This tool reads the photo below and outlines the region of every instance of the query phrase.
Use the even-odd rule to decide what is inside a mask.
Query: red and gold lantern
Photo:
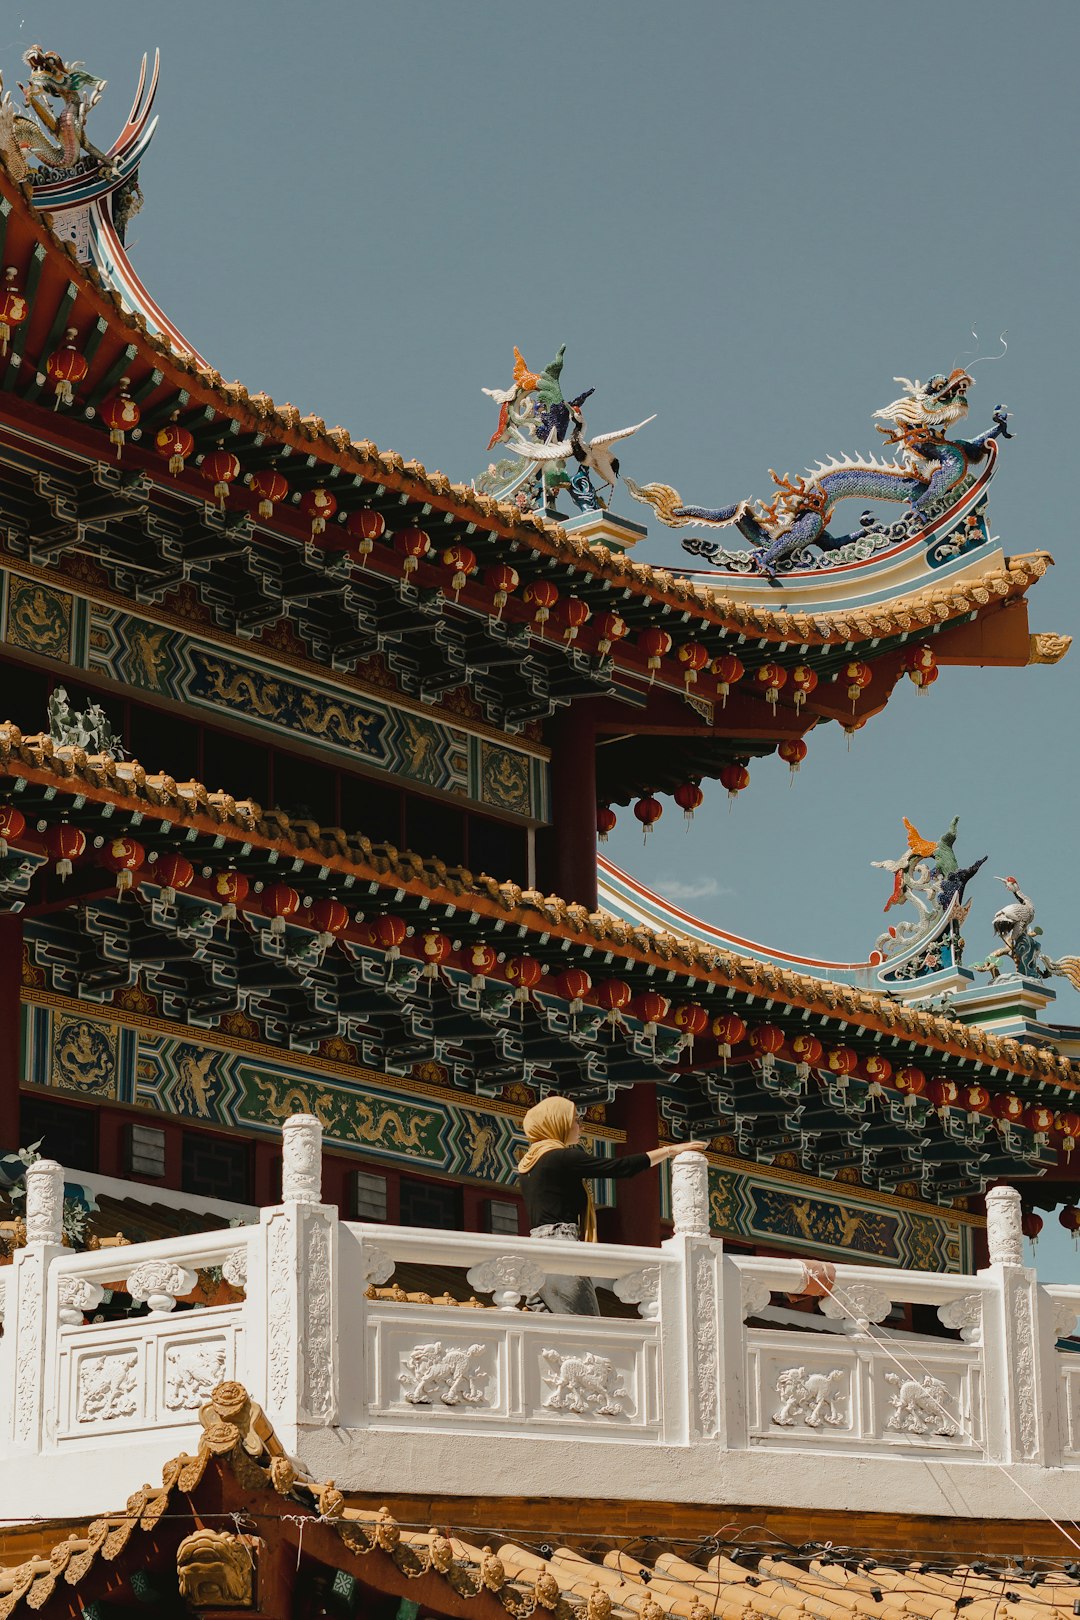
[[[916,1105],[916,1098],[925,1092],[927,1082],[924,1072],[917,1067],[908,1065],[897,1071],[894,1082],[897,1090],[905,1097],[906,1105],[913,1110]]]
[[[807,743],[802,738],[787,738],[780,743],[777,750],[780,759],[787,763],[792,781],[795,775],[799,770],[808,753]]]
[[[927,1092],[928,1097],[932,1105],[940,1112],[951,1107],[958,1107],[962,1104],[959,1085],[954,1081],[945,1077],[937,1077],[930,1082]]]
[[[1080,1114],[1072,1111],[1058,1112],[1055,1118],[1055,1128],[1062,1138],[1062,1148],[1068,1160],[1071,1156],[1080,1138]]]
[[[477,990],[481,989],[485,977],[493,973],[498,965],[498,955],[494,948],[485,942],[479,941],[466,946],[461,954],[462,963],[471,973],[471,989]]]
[[[731,687],[743,678],[745,671],[742,661],[733,654],[724,654],[712,660],[711,671],[717,678],[717,689],[722,701],[722,707],[726,707],[727,698]]]
[[[589,993],[592,987],[591,976],[584,970],[577,967],[568,967],[555,979],[555,988],[558,994],[569,1001],[571,1013],[577,1014],[582,1010],[585,996]]]
[[[753,1051],[760,1056],[772,1059],[783,1047],[785,1038],[783,1029],[770,1023],[753,1027],[750,1031],[750,1044]]]
[[[651,792],[645,794],[635,802],[632,812],[642,825],[644,830],[643,837],[647,838],[648,834],[655,822],[659,820],[663,813],[663,808],[659,800]]]
[[[938,677],[937,661],[933,650],[926,644],[909,649],[905,657],[904,664],[905,671],[920,693],[926,693]]]
[[[25,320],[29,312],[29,303],[15,285],[17,273],[15,267],[7,266],[3,274],[3,285],[0,289],[0,353],[6,357],[10,338],[14,328]]]
[[[116,887],[120,896],[134,885],[133,873],[143,865],[146,853],[144,847],[133,838],[123,835],[106,841],[100,856],[102,864],[116,875]]]
[[[674,1026],[683,1033],[686,1045],[692,1057],[694,1039],[705,1032],[709,1025],[709,1014],[705,1007],[697,1003],[679,1004],[674,1010],[673,1018]]]
[[[854,1049],[843,1046],[828,1049],[825,1058],[825,1067],[832,1075],[836,1076],[837,1082],[841,1087],[847,1086],[850,1076],[858,1066],[858,1056]]]
[[[104,402],[100,412],[102,421],[109,429],[111,442],[117,446],[117,460],[121,456],[126,434],[138,426],[141,418],[141,408],[129,393],[130,379],[126,377],[120,379],[117,393]]]
[[[460,544],[454,544],[444,550],[441,559],[442,565],[451,572],[451,586],[456,600],[470,577],[478,567],[476,554],[467,546]]]
[[[541,633],[559,597],[559,592],[552,581],[544,579],[537,579],[530,582],[525,588],[523,595],[524,602],[533,610],[533,623],[541,627]]]
[[[992,1098],[990,1111],[994,1118],[1006,1124],[1019,1124],[1024,1120],[1025,1104],[1021,1098],[1012,1093],[999,1093]]]
[[[568,597],[561,601],[557,610],[556,621],[562,632],[562,639],[568,643],[576,640],[581,629],[589,620],[590,610],[586,602],[577,597]]]
[[[719,1052],[722,1057],[725,1069],[733,1048],[746,1038],[746,1025],[743,1019],[732,1011],[718,1016],[712,1023],[712,1033],[717,1039]]]
[[[1043,1217],[1033,1210],[1022,1210],[1021,1227],[1023,1234],[1035,1247],[1044,1224]]]
[[[684,683],[688,691],[697,681],[699,672],[709,663],[709,652],[705,646],[695,641],[680,643],[677,652],[678,662],[684,666]]]
[[[873,678],[873,672],[869,665],[864,662],[856,660],[848,663],[844,668],[843,674],[847,684],[847,695],[852,705],[852,713],[862,692],[871,682]]]
[[[496,610],[496,618],[500,620],[510,594],[517,590],[520,583],[520,577],[516,569],[507,563],[498,563],[488,568],[485,575],[486,582],[493,592],[493,604]]]
[[[408,926],[403,919],[391,914],[381,914],[371,926],[371,942],[383,950],[389,961],[394,961],[401,956],[401,946],[407,936]]]
[[[225,921],[227,938],[231,925],[250,890],[250,882],[243,874],[230,867],[224,871],[217,873],[213,883],[213,894],[221,903],[221,919]]]
[[[791,1043],[792,1050],[801,1065],[805,1066],[807,1072],[818,1064],[822,1056],[823,1048],[822,1042],[815,1036],[807,1033],[800,1033],[794,1037]]]
[[[303,492],[299,503],[300,511],[310,520],[311,526],[310,534],[313,540],[324,533],[328,522],[337,512],[337,497],[323,486],[317,486]]]
[[[1059,1212],[1058,1219],[1063,1228],[1072,1234],[1075,1248],[1080,1232],[1080,1208],[1074,1205],[1066,1205]]]
[[[195,441],[193,435],[175,419],[159,430],[155,437],[155,447],[160,455],[168,459],[169,473],[175,476],[183,472],[186,460],[194,453]]]
[[[961,1103],[965,1110],[971,1114],[984,1115],[989,1113],[992,1099],[991,1094],[985,1086],[975,1083],[962,1089],[961,1096]]]
[[[258,502],[257,511],[259,516],[265,519],[273,518],[275,507],[287,499],[289,494],[289,485],[284,476],[273,467],[261,469],[247,476],[246,483]]]
[[[287,921],[300,909],[300,896],[290,885],[283,883],[275,883],[266,887],[262,894],[262,907],[264,914],[270,918],[270,933],[278,937],[285,935]]]
[[[55,395],[54,410],[62,404],[69,406],[73,403],[76,386],[85,379],[89,369],[88,362],[75,346],[77,330],[71,327],[65,334],[65,344],[50,355],[46,363],[47,376],[54,385]]]
[[[670,651],[673,644],[671,635],[666,631],[657,627],[650,627],[641,632],[636,641],[641,652],[645,654],[650,675],[650,682],[654,680],[656,672],[660,669],[662,660]]]
[[[745,790],[750,781],[750,774],[746,765],[740,762],[734,761],[722,767],[719,773],[719,780],[728,793],[729,810],[738,794]]]
[[[655,1040],[658,1024],[670,1013],[671,1001],[657,990],[647,990],[634,998],[630,1005],[630,1011],[644,1023],[644,1035]]]
[[[775,713],[781,690],[787,682],[787,671],[778,663],[769,661],[754,671],[753,681],[757,689],[763,693],[767,702]]]
[[[613,1031],[621,1018],[622,1012],[631,1000],[632,994],[630,986],[620,979],[609,979],[600,982],[595,989],[595,1001],[606,1012]]]
[[[600,805],[597,811],[597,831],[601,842],[606,842],[610,833],[614,830],[617,823],[617,816],[609,805]]]
[[[818,677],[815,671],[809,666],[805,664],[799,664],[792,669],[791,676],[793,688],[793,703],[797,713],[805,703],[807,698],[816,688],[818,684]]]
[[[46,851],[54,861],[56,874],[64,881],[72,874],[73,863],[85,853],[87,845],[86,837],[82,830],[67,823],[63,822],[49,828],[45,836]]]
[[[429,979],[435,979],[438,975],[439,969],[451,954],[453,949],[452,942],[445,934],[435,931],[429,931],[419,936],[422,954],[424,961],[423,976]]]
[[[8,840],[15,840],[25,831],[26,819],[22,811],[12,805],[0,805],[0,860],[6,860],[8,856]]]
[[[891,1062],[886,1058],[875,1052],[870,1054],[865,1060],[864,1069],[871,1081],[873,1086],[880,1090],[891,1078],[893,1071]]]
[[[363,567],[374,548],[375,542],[383,537],[386,531],[386,522],[382,514],[373,508],[359,507],[348,513],[344,522],[345,532],[349,539],[349,552]]]
[[[220,446],[216,450],[207,455],[202,462],[200,470],[204,478],[212,484],[214,495],[218,501],[219,509],[223,511],[233,482],[239,477],[241,469],[239,461],[235,454]]]
[[[522,1004],[530,1000],[530,992],[540,983],[544,970],[540,962],[528,956],[519,956],[508,959],[505,965],[506,980],[514,987],[514,999]]]
[[[407,578],[417,570],[420,560],[429,553],[431,542],[427,531],[417,527],[407,527],[396,532],[393,543],[395,549],[403,558],[403,572]]]
[[[1053,1127],[1054,1117],[1052,1110],[1041,1104],[1033,1104],[1026,1109],[1024,1115],[1024,1124],[1038,1135],[1047,1137]]]
[[[687,827],[692,821],[694,813],[704,803],[704,795],[698,781],[692,779],[677,786],[673,791],[672,797],[678,806],[683,810]]]
[[[184,856],[178,852],[168,851],[158,857],[153,869],[155,878],[161,883],[161,901],[168,906],[175,905],[177,891],[185,891],[194,883],[195,872],[192,863]]]
[[[343,934],[349,925],[350,913],[346,905],[335,896],[327,896],[315,900],[310,909],[310,918],[318,933],[318,943],[323,950],[327,949],[337,937]]]
[[[628,633],[628,627],[618,612],[604,611],[595,616],[593,623],[598,635],[596,650],[601,657],[606,657],[614,643],[626,637]]]

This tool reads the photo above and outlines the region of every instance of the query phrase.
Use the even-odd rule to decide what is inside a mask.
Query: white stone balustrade
[[[357,1490],[650,1498],[676,1501],[863,1509],[871,1499],[900,1512],[1028,1517],[1034,1509],[1072,1517],[1080,1484],[1080,1354],[1058,1347],[1080,1318],[1080,1288],[1042,1288],[1017,1259],[1014,1194],[991,1194],[991,1265],[974,1277],[733,1256],[705,1232],[703,1161],[691,1153],[674,1160],[676,1234],[658,1250],[355,1224],[321,1202],[318,1122],[303,1117],[287,1123],[283,1199],[249,1226],[79,1255],[60,1246],[55,1188],[64,1178],[58,1167],[36,1166],[33,1237],[2,1275],[5,1335],[0,1340],[0,1462],[0,1517],[97,1514],[117,1507],[170,1456],[198,1445],[198,1409],[221,1379],[238,1378],[264,1406],[285,1445],[314,1475]],[[587,1273],[619,1314],[586,1319],[521,1310],[543,1279]],[[384,1287],[406,1263],[445,1267],[482,1306],[409,1300]],[[191,1305],[198,1273],[228,1281],[224,1304]],[[922,1306],[934,1332],[912,1332],[896,1305]],[[107,1319],[118,1288],[148,1309]],[[811,1316],[791,1308],[809,1288],[817,1303]]]

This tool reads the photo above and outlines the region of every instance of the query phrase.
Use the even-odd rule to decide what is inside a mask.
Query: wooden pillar
[[[661,1241],[660,1190],[661,1169],[652,1169],[626,1181],[617,1183],[616,1241],[634,1245],[657,1246]],[[617,1151],[628,1154],[650,1151],[658,1146],[657,1093],[655,1083],[640,1082],[618,1094],[611,1111],[611,1123],[626,1132],[626,1143]]]
[[[21,1037],[22,1033],[20,991],[22,966],[23,926],[20,914],[0,913],[0,1148],[13,1152],[22,1145],[20,1138],[20,1081],[22,1077]]]
[[[548,740],[552,749],[551,774],[552,825],[537,832],[537,887],[593,909],[597,905],[595,728],[589,705],[580,702],[557,715],[548,730]]]

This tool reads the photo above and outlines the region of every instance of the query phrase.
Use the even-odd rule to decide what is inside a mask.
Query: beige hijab
[[[518,1174],[527,1174],[546,1153],[569,1146],[577,1118],[576,1106],[566,1097],[550,1096],[527,1111],[522,1122],[523,1130],[530,1145],[519,1161]],[[590,1183],[584,1182],[587,1204],[584,1222],[583,1239],[588,1242],[597,1242],[595,1205]]]

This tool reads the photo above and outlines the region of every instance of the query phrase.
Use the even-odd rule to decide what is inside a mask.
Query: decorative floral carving
[[[958,1425],[945,1409],[947,1403],[953,1400],[944,1382],[928,1373],[920,1380],[887,1370],[884,1380],[896,1390],[890,1401],[892,1413],[885,1426],[892,1430],[930,1436],[953,1437],[959,1433]]]
[[[255,1604],[257,1553],[261,1545],[257,1538],[243,1537],[229,1532],[199,1529],[180,1542],[176,1555],[177,1580],[181,1597],[194,1609],[249,1608]]]
[[[361,1275],[366,1286],[377,1286],[389,1282],[395,1270],[396,1262],[384,1249],[372,1244],[364,1243],[361,1252]]]
[[[82,1325],[85,1313],[96,1308],[103,1298],[103,1288],[87,1279],[75,1276],[65,1275],[60,1278],[58,1286],[59,1321],[66,1325]]]
[[[480,1344],[444,1347],[441,1341],[416,1346],[405,1361],[399,1379],[407,1402],[414,1405],[431,1405],[436,1398],[445,1406],[484,1403],[484,1393],[480,1386],[489,1375],[478,1365],[486,1347]]]
[[[176,1344],[167,1347],[165,1358],[165,1405],[171,1410],[198,1410],[209,1401],[214,1391],[224,1378],[226,1370],[226,1350],[223,1342]]]
[[[283,1213],[271,1217],[267,1231],[267,1290],[268,1294],[267,1333],[268,1394],[273,1415],[281,1420],[288,1396],[290,1371],[293,1364],[294,1342],[290,1327],[292,1291],[292,1280],[295,1268],[291,1263],[291,1222]]]
[[[622,1415],[625,1410],[623,1403],[629,1392],[619,1384],[619,1376],[614,1364],[609,1358],[590,1352],[564,1356],[554,1349],[546,1348],[540,1354],[549,1370],[543,1377],[551,1392],[541,1402],[546,1408],[601,1415]]]
[[[331,1293],[331,1238],[327,1222],[312,1212],[305,1220],[303,1277],[303,1381],[302,1404],[313,1419],[329,1424],[334,1418],[334,1349],[332,1328],[333,1308]]]
[[[704,1250],[696,1256],[694,1298],[695,1303],[693,1333],[694,1338],[695,1373],[698,1417],[702,1432],[707,1437],[717,1433],[717,1326],[714,1266],[711,1254]]]
[[[842,1404],[848,1399],[839,1387],[848,1380],[844,1369],[835,1368],[825,1373],[807,1373],[805,1368],[800,1366],[781,1371],[777,1378],[775,1387],[781,1403],[770,1421],[779,1426],[804,1425],[813,1429],[824,1426],[843,1427],[848,1421]]]
[[[742,1276],[741,1289],[742,1317],[743,1321],[760,1315],[771,1303],[772,1290],[767,1282],[744,1272]]]
[[[25,1174],[25,1218],[28,1244],[61,1244],[63,1236],[64,1183],[62,1166],[54,1160],[40,1159],[27,1166]]]
[[[248,1271],[248,1256],[246,1247],[240,1247],[230,1252],[222,1265],[222,1275],[225,1281],[238,1290],[246,1290]]]
[[[322,1126],[314,1115],[296,1114],[284,1120],[282,1126],[283,1165],[282,1174],[282,1202],[320,1203],[321,1199]]]
[[[188,1293],[196,1286],[197,1273],[171,1261],[151,1260],[136,1265],[127,1278],[125,1286],[134,1303],[146,1302],[154,1313],[167,1313],[174,1309],[177,1297]]]
[[[858,1336],[865,1336],[871,1323],[876,1324],[885,1320],[892,1308],[892,1300],[882,1291],[866,1284],[846,1284],[842,1286],[835,1285],[833,1293],[824,1297],[821,1302],[821,1313],[831,1319],[840,1321],[846,1330]]]
[[[639,1316],[647,1320],[659,1319],[660,1309],[659,1295],[660,1277],[660,1266],[648,1266],[638,1271],[620,1277],[613,1283],[613,1292],[623,1303],[637,1303]]]
[[[710,1234],[709,1215],[708,1164],[704,1154],[696,1151],[687,1151],[677,1155],[672,1162],[671,1185],[673,1221],[676,1235],[707,1238]]]
[[[961,1339],[966,1343],[977,1345],[982,1343],[983,1312],[981,1294],[967,1294],[938,1307],[936,1315],[944,1327],[960,1331]]]
[[[480,1292],[492,1294],[497,1306],[504,1310],[514,1310],[522,1297],[537,1293],[545,1281],[545,1271],[530,1259],[513,1254],[496,1257],[468,1270],[467,1279],[471,1286]]]
[[[135,1415],[138,1408],[136,1367],[139,1353],[133,1349],[84,1359],[79,1363],[76,1394],[76,1420],[81,1423],[109,1421]]]
[[[1037,1303],[1036,1294],[1019,1268],[1007,1270],[1004,1279],[1005,1326],[1011,1391],[1010,1405],[1015,1425],[1016,1451],[1019,1458],[1026,1460],[1036,1458],[1039,1446],[1039,1417],[1036,1396],[1037,1326],[1032,1309]],[[988,1211],[993,1192],[1016,1190],[997,1188],[987,1194]]]
[[[987,1237],[990,1264],[1022,1266],[1023,1260],[1022,1206],[1019,1192],[1014,1188],[1002,1185],[990,1189],[986,1195]]]

